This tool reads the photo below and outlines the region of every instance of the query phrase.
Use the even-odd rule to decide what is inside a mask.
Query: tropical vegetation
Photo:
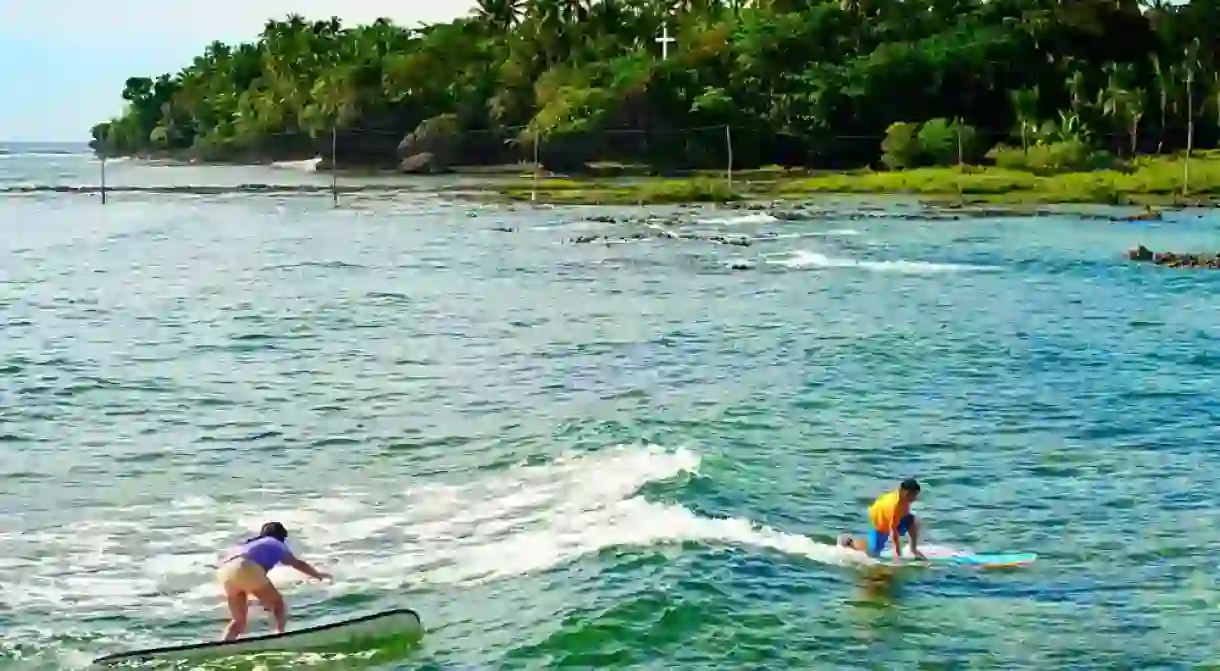
[[[986,163],[1031,174],[1109,168],[1140,155],[1220,146],[1220,4],[1207,0],[1143,6],[1128,0],[725,0],[480,0],[471,14],[448,23],[406,29],[386,19],[350,28],[335,18],[311,22],[298,15],[267,22],[256,42],[234,45],[214,42],[179,73],[128,79],[121,97],[128,103],[121,116],[92,128],[94,150],[104,155],[177,154],[209,160],[271,160],[335,153],[348,165],[396,166],[415,155],[427,169],[539,159],[548,169],[574,171],[596,160],[690,169],[771,165],[908,169],[958,163]],[[664,59],[657,38],[664,30],[674,38]]]

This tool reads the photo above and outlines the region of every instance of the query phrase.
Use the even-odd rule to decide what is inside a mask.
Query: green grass
[[[674,178],[648,178],[628,185],[589,181],[581,181],[559,178],[547,178],[538,180],[537,189],[531,184],[518,184],[499,189],[500,193],[516,200],[530,200],[535,193],[538,201],[553,203],[623,204],[642,203],[648,204],[702,202],[727,202],[739,200],[745,196],[738,190],[729,188],[725,180],[697,177],[688,179]]]
[[[887,171],[864,170],[816,175],[806,171],[769,168],[735,173],[731,189],[723,173],[705,172],[690,178],[644,178],[628,181],[540,178],[536,185],[529,178],[491,187],[493,191],[514,200],[530,200],[533,194],[539,202],[581,204],[633,204],[699,202],[725,202],[753,197],[798,199],[818,194],[908,194],[937,199],[1034,203],[1090,203],[1109,204],[1179,202],[1209,202],[1220,197],[1220,151],[1197,153],[1189,162],[1189,189],[1183,194],[1185,159],[1180,156],[1143,156],[1113,169],[1040,174],[1016,169],[975,166]]]

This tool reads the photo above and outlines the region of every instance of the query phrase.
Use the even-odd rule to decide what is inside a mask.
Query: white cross
[[[668,49],[669,44],[676,41],[676,39],[669,36],[667,26],[667,24],[663,24],[662,31],[662,36],[657,38],[654,40],[662,45],[662,58],[663,60],[667,59]]]

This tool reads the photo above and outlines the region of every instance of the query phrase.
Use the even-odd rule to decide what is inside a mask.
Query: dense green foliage
[[[735,166],[770,164],[836,166],[875,164],[908,167],[980,159],[999,141],[1020,151],[999,150],[1009,163],[1040,160],[1050,167],[1087,168],[1098,150],[1117,156],[1181,149],[1190,138],[1197,148],[1220,143],[1220,4],[1213,0],[1143,8],[1125,0],[841,0],[760,0],[748,7],[711,0],[660,2],[652,0],[481,0],[472,16],[413,31],[385,21],[347,29],[336,19],[311,23],[298,16],[267,23],[257,43],[230,46],[215,42],[177,75],[130,78],[122,95],[129,105],[121,117],[93,128],[95,150],[112,154],[180,152],[208,159],[288,158],[330,153],[332,127],[338,125],[338,155],[348,163],[395,165],[405,156],[427,153],[432,165],[530,160],[537,137],[544,165],[571,170],[591,160],[643,162],[670,167],[723,167],[728,160],[725,127],[730,128]],[[675,40],[665,60],[656,41],[666,15]]]

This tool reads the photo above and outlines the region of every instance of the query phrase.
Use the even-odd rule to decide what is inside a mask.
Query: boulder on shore
[[[1192,253],[1154,252],[1142,245],[1127,251],[1129,260],[1140,262],[1151,262],[1159,266],[1175,268],[1197,268],[1220,269],[1220,253]]]
[[[397,170],[401,173],[429,173],[443,171],[443,167],[438,168],[434,163],[433,153],[428,152],[420,152],[422,153],[413,154],[401,160]]]
[[[413,132],[404,137],[398,147],[400,159],[399,170],[407,173],[430,172],[446,172],[452,163],[461,154],[462,131],[461,124],[455,114],[442,114],[422,121]]]

